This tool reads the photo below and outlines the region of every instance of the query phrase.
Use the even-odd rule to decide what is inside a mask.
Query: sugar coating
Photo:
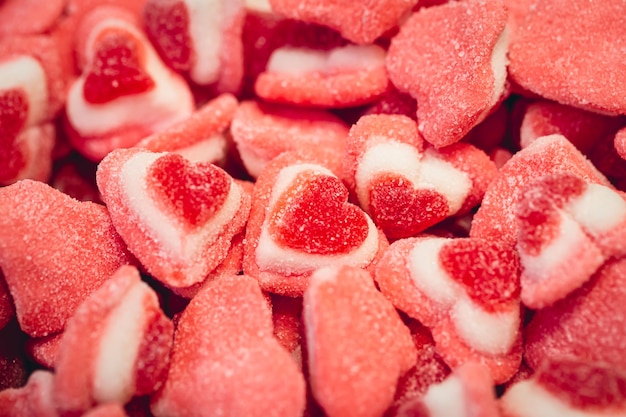
[[[614,145],[615,149],[620,157],[625,160],[626,160],[626,128],[622,128],[615,134],[614,139]]]
[[[536,4],[528,14],[526,19],[519,29],[509,52],[511,78],[523,87],[546,98],[565,104],[597,112],[617,114],[624,114],[626,110],[624,87],[620,80],[623,66],[617,51],[621,51],[626,45],[626,33],[621,16],[624,6],[621,0],[612,0],[604,2],[598,7],[590,0],[567,1],[563,0],[551,0]],[[556,15],[560,16],[558,23],[552,18]],[[594,47],[603,41],[602,48]]]
[[[344,121],[327,111],[319,109],[302,109],[248,100],[240,103],[234,116],[231,127],[231,133],[241,157],[247,172],[254,178],[258,177],[262,170],[269,161],[285,151],[305,148],[318,149],[322,147],[336,149],[338,153],[343,151],[348,133],[348,127]]]
[[[543,360],[567,357],[584,361],[602,362],[619,368],[623,366],[626,340],[622,331],[626,320],[623,310],[615,307],[625,302],[626,294],[623,283],[626,269],[626,262],[621,259],[607,262],[592,278],[589,282],[562,300],[537,312],[525,330],[525,360],[532,368],[537,369]]]
[[[270,309],[255,280],[246,276],[228,275],[208,283],[193,299],[180,318],[174,342],[171,365],[166,382],[151,403],[151,411],[157,417],[169,415],[202,416],[210,408],[216,415],[245,416],[300,416],[305,409],[305,385],[303,376],[290,355],[272,335],[272,321]]]
[[[417,2],[416,0],[388,0],[370,3],[355,2],[351,3],[344,3],[326,0],[322,1],[307,0],[303,1],[287,0],[270,0],[269,2],[275,12],[287,17],[328,26],[338,31],[347,39],[360,44],[371,44],[386,31],[396,26],[404,14],[409,13],[411,9]]]
[[[104,207],[91,203],[80,203],[42,183],[25,180],[0,189],[0,210],[3,214],[0,218],[0,263],[15,304],[17,316],[22,329],[32,336],[41,337],[61,330],[80,302],[103,282],[121,265],[131,263],[131,258],[124,243],[116,232]]]
[[[408,330],[391,304],[376,289],[370,274],[365,270],[348,266],[336,266],[318,270],[311,276],[311,282],[304,295],[304,308],[303,313],[307,347],[309,354],[309,376],[314,397],[329,417],[350,415],[367,417],[380,415],[391,404],[398,378],[415,363],[415,349]]]
[[[621,224],[626,217],[626,200],[620,195],[613,190],[605,186],[597,184],[589,184],[582,195],[570,202],[568,209],[579,223],[588,231],[593,235],[598,235],[607,232]],[[605,213],[611,213],[607,216]]]
[[[35,370],[29,377],[28,381],[24,386],[17,388],[10,388],[0,392],[0,409],[5,415],[28,416],[57,416],[56,405],[52,396],[52,391],[54,384],[54,373],[47,370]]]
[[[176,152],[193,162],[220,162],[224,160],[227,150],[227,140],[224,134],[230,123],[238,106],[237,100],[233,95],[225,93],[211,100],[195,111],[186,119],[165,129],[160,130],[141,140],[136,146],[145,148],[155,152]]]
[[[495,107],[503,91],[506,71],[506,10],[501,2],[488,2],[477,0],[469,2],[451,2],[438,7],[424,8],[413,14],[402,26],[399,33],[392,39],[387,57],[387,66],[390,78],[399,90],[410,93],[418,102],[417,113],[421,132],[426,140],[437,147],[442,147],[458,141],[474,126],[484,119],[491,109]],[[442,38],[441,33],[447,33],[449,38]]]
[[[498,175],[488,188],[480,207],[474,216],[469,236],[483,238],[498,241],[510,246],[514,246],[518,230],[515,215],[515,211],[524,185],[539,177],[553,173],[566,172],[580,177],[589,182],[608,185],[608,180],[568,141],[562,135],[550,135],[538,139],[529,146],[518,152],[500,169]]]

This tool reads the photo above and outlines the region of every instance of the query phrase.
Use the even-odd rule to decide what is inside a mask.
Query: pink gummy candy
[[[418,101],[417,115],[421,132],[426,140],[437,147],[442,147],[458,141],[474,126],[484,119],[498,103],[504,93],[506,76],[506,10],[501,1],[472,0],[461,2],[450,2],[440,6],[419,9],[402,25],[398,34],[392,39],[387,56],[387,64],[390,80],[402,91],[407,92]]]
[[[372,43],[385,32],[399,24],[401,17],[410,11],[418,0],[387,0],[370,3],[358,2],[341,2],[330,0],[269,0],[273,10],[280,15],[303,21],[325,25],[337,30],[347,39],[356,43],[363,44]]]
[[[60,331],[82,300],[109,278],[119,266],[134,262],[125,245],[115,230],[107,211],[103,206],[88,202],[78,202],[43,183],[25,180],[0,189],[0,265],[4,273],[9,289],[15,303],[17,317],[23,330],[31,336],[40,337]]]
[[[518,29],[509,49],[509,70],[512,80],[529,90],[546,98],[565,104],[597,112],[620,114],[626,113],[626,88],[621,81],[625,74],[620,52],[626,45],[626,29],[622,17],[624,5],[621,0],[607,0],[598,5],[589,0],[547,0],[535,3]]]
[[[242,231],[247,220],[250,209],[250,197],[247,190],[220,168],[210,163],[192,163],[179,154],[169,153],[156,153],[139,148],[113,150],[100,164],[97,173],[98,186],[107,205],[116,228],[134,254],[151,275],[171,288],[185,288],[201,282],[226,259],[233,237]]]
[[[387,244],[385,237],[376,228],[370,217],[357,206],[348,202],[348,191],[334,172],[339,171],[341,154],[319,150],[314,153],[310,151],[286,152],[269,163],[257,180],[254,191],[252,207],[246,233],[246,241],[244,251],[244,272],[258,279],[262,288],[267,291],[290,296],[301,296],[308,285],[308,281],[312,272],[322,266],[347,263],[364,268],[372,265]]]
[[[88,410],[99,404],[114,403],[124,406],[132,397],[151,394],[164,380],[169,364],[169,356],[174,327],[172,323],[160,309],[156,293],[142,281],[136,267],[125,266],[116,271],[110,279],[83,301],[69,321],[61,340],[55,366],[54,398],[60,412],[65,415],[74,415]]]
[[[329,417],[351,416],[358,417],[378,416],[391,405],[398,378],[411,368],[416,362],[415,348],[408,329],[402,322],[392,304],[377,291],[371,276],[366,270],[348,266],[336,266],[317,270],[311,277],[311,282],[304,295],[304,308],[303,313],[308,356],[309,376],[313,396]]]
[[[302,415],[305,404],[305,381],[295,361],[273,336],[271,311],[255,280],[246,276],[226,275],[207,284],[192,300],[180,317],[175,335],[170,370],[165,384],[152,401],[151,410],[156,417],[175,415],[183,417],[202,416],[210,409],[215,416],[220,414],[236,417],[274,416],[295,417]]]

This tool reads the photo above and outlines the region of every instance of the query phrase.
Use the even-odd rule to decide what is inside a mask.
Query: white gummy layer
[[[232,179],[228,196],[222,206],[207,223],[192,231],[184,230],[177,220],[162,212],[148,193],[148,187],[146,180],[149,168],[158,158],[167,155],[164,153],[138,152],[125,163],[121,171],[120,179],[126,198],[132,210],[138,214],[151,234],[167,251],[166,257],[174,256],[193,267],[193,261],[204,247],[211,244],[239,209],[241,201],[241,189]]]
[[[216,163],[225,159],[227,150],[227,140],[225,136],[221,134],[215,134],[207,138],[197,142],[189,146],[175,150],[174,152],[181,155],[190,161],[195,163],[202,162]]]
[[[448,216],[455,214],[461,208],[471,189],[472,184],[468,175],[437,156],[436,151],[428,150],[422,155],[415,147],[408,144],[391,141],[385,141],[370,147],[361,158],[355,175],[357,196],[361,205],[369,211],[369,192],[370,182],[378,175],[388,173],[402,176],[412,183],[415,189],[422,189],[433,190],[441,194],[446,200],[449,207]],[[371,141],[377,141],[373,137]]]
[[[245,5],[247,9],[252,10],[259,12],[269,13],[273,12],[273,10],[269,1],[270,0],[245,0]]]
[[[520,324],[520,314],[519,310],[515,310],[496,313],[487,312],[466,296],[462,296],[456,303],[452,312],[452,315],[457,331],[467,344],[476,350],[493,354],[505,354],[510,351],[516,338]]]
[[[331,255],[323,254],[310,254],[289,248],[280,246],[274,242],[269,232],[269,221],[267,217],[262,226],[261,232],[256,250],[256,263],[260,270],[284,274],[304,274],[326,266],[346,264],[359,267],[365,267],[370,264],[378,250],[378,232],[372,220],[364,213],[368,226],[368,233],[366,239],[359,247],[348,253]],[[317,175],[337,177],[332,172],[321,166],[313,164],[300,164],[287,167],[278,174],[270,197],[268,213],[272,212],[273,207],[284,192],[299,174],[311,171]]]
[[[623,416],[623,410],[614,412],[600,412],[584,411],[576,409],[561,401],[549,392],[539,385],[533,380],[525,380],[515,384],[508,389],[500,401],[502,409],[509,415],[519,417],[596,417]]]
[[[93,104],[86,101],[83,95],[83,88],[85,80],[84,74],[72,85],[68,93],[67,106],[67,115],[73,127],[83,136],[96,136],[106,134],[112,129],[123,126],[136,124],[149,125],[156,131],[163,129],[188,117],[193,111],[193,100],[187,84],[181,77],[169,69],[162,63],[146,38],[130,24],[116,19],[109,19],[98,25],[92,30],[88,44],[87,51],[93,53],[93,39],[103,27],[113,25],[131,33],[138,38],[145,47],[146,71],[152,78],[155,84],[153,88],[143,93],[122,96],[109,102],[100,104]]]
[[[605,186],[593,183],[589,183],[583,193],[568,204],[567,211],[571,213],[578,223],[590,233],[595,236],[608,232],[624,222],[626,218],[626,201],[616,192]]]
[[[306,48],[282,47],[275,50],[270,57],[267,66],[267,71],[272,72],[293,75],[301,75],[309,73],[327,73],[338,70],[357,70],[384,67],[386,54],[384,49],[376,45],[348,45],[341,47],[334,48],[328,51],[315,50]]]
[[[28,112],[25,127],[29,127],[38,124],[44,120],[49,101],[47,79],[46,74],[39,61],[32,57],[24,55],[21,55],[4,62],[0,63],[0,91],[11,89],[20,89],[25,92],[28,100]]]
[[[441,267],[439,259],[439,253],[441,249],[450,240],[441,238],[433,238],[419,241],[415,244],[409,255],[409,269],[413,280],[416,286],[429,298],[436,302],[447,306],[453,303],[461,290],[458,283],[451,279],[445,271]]]
[[[99,403],[105,403],[114,402],[122,404],[127,402],[131,398],[134,391],[134,369],[143,335],[143,330],[146,319],[144,313],[143,300],[147,290],[142,282],[137,282],[127,291],[119,305],[110,313],[107,319],[106,326],[101,335],[101,339],[96,362],[96,368],[94,373],[93,392],[94,399]]]
[[[429,412],[429,417],[465,417],[468,415],[465,394],[465,389],[461,380],[453,374],[440,383],[431,385],[425,393],[422,400]]]

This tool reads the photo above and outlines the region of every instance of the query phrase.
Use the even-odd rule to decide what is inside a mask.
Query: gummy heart
[[[140,62],[140,47],[135,39],[131,39],[129,35],[112,31],[103,34],[95,48],[95,56],[90,71],[86,77],[83,89],[84,96],[87,101],[94,104],[105,103],[125,95],[131,95],[144,92],[155,86],[154,80],[142,69]]]
[[[361,244],[368,235],[369,227],[363,213],[355,206],[347,203],[348,192],[338,178],[329,176],[317,176],[308,180],[301,175],[283,196],[283,204],[277,204],[271,228],[271,232],[274,238],[292,248],[315,254],[346,253]]]
[[[518,298],[520,294],[518,260],[514,251],[504,250],[502,246],[486,240],[474,239],[458,239],[451,241],[442,247],[439,256],[440,263],[453,279],[463,284],[468,295],[488,311],[497,311],[499,305],[506,305]]]
[[[15,139],[20,131],[23,127],[27,118],[28,110],[28,101],[23,91],[19,89],[11,89],[0,92],[0,163],[0,179],[5,178],[13,178],[25,163],[23,155],[15,145]]]
[[[214,165],[206,163],[192,164],[179,154],[169,154],[158,159],[150,168],[148,174],[149,189],[155,194],[155,200],[166,205],[168,209],[174,212],[192,226],[202,225],[216,213],[228,196],[231,182],[226,173]]]
[[[177,2],[162,2],[150,1],[143,10],[143,16],[146,27],[146,33],[150,39],[155,48],[173,69],[178,70],[188,70],[190,67],[192,52],[191,51],[191,42],[189,34],[189,16],[187,7],[183,1]]]
[[[387,175],[383,174],[371,182],[370,201],[370,211],[378,226],[382,228],[388,236],[394,237],[411,235],[415,234],[440,221],[447,217],[449,212],[449,206],[445,197],[434,190],[426,189],[415,189],[413,184],[400,176],[391,174]]]

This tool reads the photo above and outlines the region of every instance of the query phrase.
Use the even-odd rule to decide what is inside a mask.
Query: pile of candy
[[[0,416],[91,416],[392,417],[399,416],[626,416],[626,0],[381,0],[372,2],[323,0],[0,0]]]

